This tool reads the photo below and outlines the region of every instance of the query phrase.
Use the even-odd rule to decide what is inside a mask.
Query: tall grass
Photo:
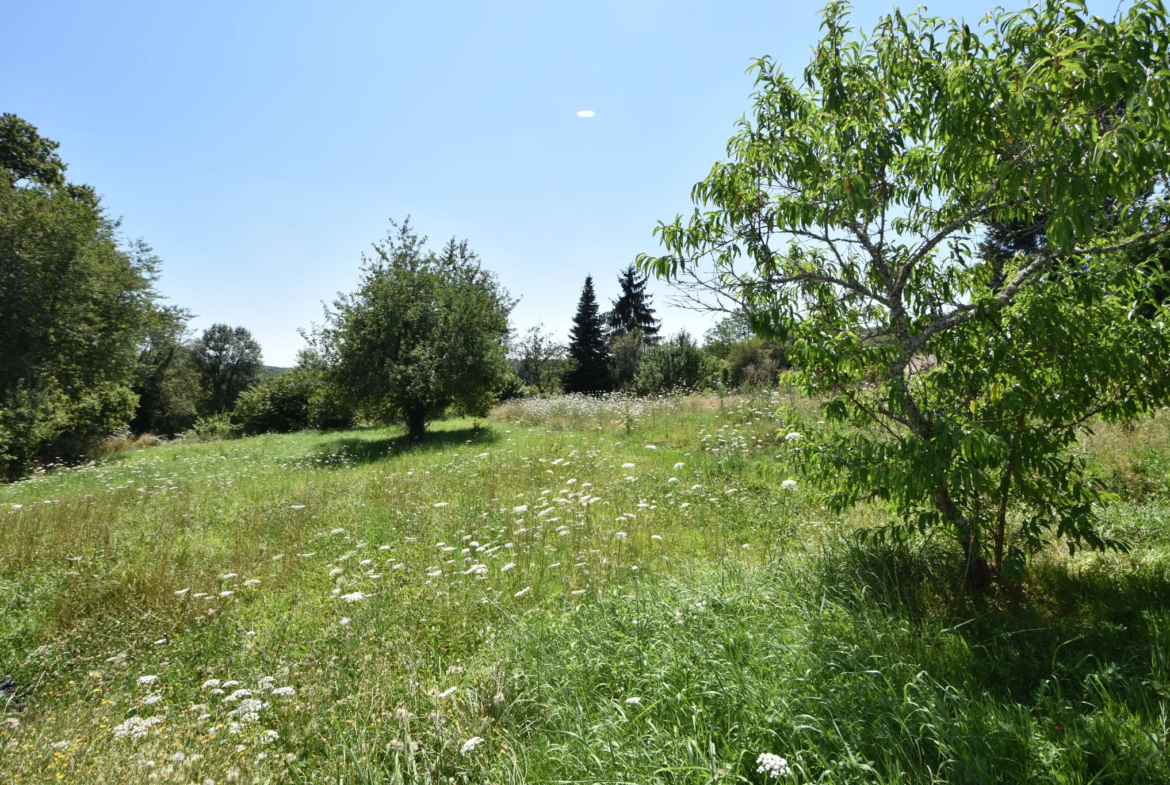
[[[1152,490],[1111,512],[1108,524],[1135,544],[1130,554],[1040,555],[1026,583],[980,599],[964,595],[951,551],[933,540],[896,546],[856,539],[855,527],[885,520],[874,508],[837,521],[779,458],[778,415],[818,428],[814,407],[785,396],[530,401],[502,407],[490,420],[440,422],[427,445],[411,447],[397,428],[302,434],[154,447],[0,488],[0,679],[0,782],[354,782],[761,782],[755,759],[766,751],[788,759],[792,782],[1170,782],[1165,758],[1167,613],[1170,607],[1164,498]]]

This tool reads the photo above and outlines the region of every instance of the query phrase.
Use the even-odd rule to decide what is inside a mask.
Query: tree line
[[[0,477],[19,477],[36,464],[82,460],[113,434],[197,435],[342,427],[358,422],[404,421],[411,439],[422,440],[427,421],[449,411],[482,414],[497,400],[530,392],[634,390],[648,391],[709,383],[714,367],[686,335],[662,344],[644,277],[631,266],[621,274],[622,293],[608,313],[598,313],[590,278],[568,348],[536,330],[514,341],[508,323],[514,302],[465,241],[452,240],[436,251],[405,221],[363,256],[358,288],[335,299],[322,324],[304,332],[306,344],[292,369],[266,370],[260,345],[246,328],[218,323],[194,335],[189,310],[165,302],[156,289],[162,262],[146,242],[125,240],[92,186],[70,182],[56,143],[15,114],[0,116]]]

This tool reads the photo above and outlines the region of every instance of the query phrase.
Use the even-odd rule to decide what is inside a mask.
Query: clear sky
[[[565,337],[586,273],[594,274],[603,307],[617,294],[616,273],[642,251],[654,251],[653,226],[690,209],[689,190],[723,154],[736,122],[750,107],[750,59],[769,53],[795,75],[801,71],[818,36],[820,2],[462,2],[75,2],[0,0],[5,53],[0,71],[0,110],[19,114],[59,143],[72,180],[94,184],[128,236],[147,239],[164,261],[160,291],[197,315],[196,328],[219,322],[245,326],[261,341],[268,364],[290,365],[302,343],[296,330],[321,319],[321,303],[355,287],[361,252],[386,233],[388,219],[407,217],[437,246],[453,235],[466,239],[516,298],[513,325],[521,330],[539,322]],[[704,332],[711,317],[667,306],[670,290],[657,281],[650,286],[666,331]],[[933,14],[979,20],[991,2],[931,3]],[[854,24],[868,28],[893,2],[858,2]],[[1093,2],[1093,12],[1113,16],[1114,7]]]

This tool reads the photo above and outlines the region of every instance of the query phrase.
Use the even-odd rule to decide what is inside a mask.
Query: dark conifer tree
[[[630,264],[619,276],[621,291],[620,297],[614,301],[612,310],[605,316],[612,336],[620,336],[637,330],[642,334],[648,343],[657,343],[660,323],[654,316],[656,310],[650,307],[651,297],[646,291],[648,275],[639,275],[634,264]]]
[[[609,371],[609,351],[602,318],[599,311],[591,276],[587,276],[570,333],[570,341],[568,352],[572,365],[562,380],[565,392],[597,393],[609,391],[612,387]]]

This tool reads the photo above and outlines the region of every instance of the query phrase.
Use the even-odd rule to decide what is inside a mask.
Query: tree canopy
[[[261,346],[245,327],[233,327],[222,323],[213,325],[204,331],[194,348],[194,361],[202,377],[205,394],[205,410],[216,415],[231,410],[242,392],[259,379],[264,369]]]
[[[639,331],[647,343],[656,343],[661,323],[654,317],[655,310],[649,306],[653,298],[647,293],[646,288],[649,276],[639,272],[634,264],[630,264],[619,276],[620,296],[612,303],[612,310],[606,314],[605,319],[611,338],[635,331]]]
[[[40,136],[36,128],[11,114],[0,117],[0,475],[17,476],[38,459],[76,458],[101,439],[127,423],[138,400],[132,388],[138,344],[148,314],[157,298],[153,285],[160,261],[144,243],[119,244],[116,222],[108,217],[91,187],[66,184],[55,143]]]
[[[837,510],[864,497],[883,501],[905,524],[921,530],[943,524],[957,534],[974,584],[1022,566],[1029,551],[1053,533],[1070,544],[1106,545],[1095,518],[1101,498],[1070,445],[1094,418],[1129,419],[1167,401],[1168,314],[1151,296],[1163,271],[1148,262],[1151,242],[1167,231],[1170,33],[1161,3],[1138,1],[1114,22],[1090,16],[1082,3],[1048,0],[1018,13],[997,12],[979,29],[918,14],[884,16],[867,36],[853,33],[844,2],[825,7],[822,38],[799,84],[767,57],[756,61],[755,107],[728,146],[728,154],[693,191],[695,214],[657,227],[668,254],[640,257],[642,267],[700,290],[710,286],[746,307],[758,332],[790,343],[804,392],[826,398],[828,417],[860,427],[822,434],[799,448]],[[978,240],[1002,226],[1038,226],[1042,241],[980,254]]]
[[[425,248],[426,238],[417,236],[407,220],[374,246],[374,256],[364,256],[360,284],[356,292],[339,296],[316,340],[341,387],[368,411],[380,417],[403,417],[412,442],[424,439],[426,422],[453,406],[471,414],[484,414],[494,401],[495,392],[510,371],[507,361],[508,317],[514,303],[465,242],[449,241],[438,254]]]

